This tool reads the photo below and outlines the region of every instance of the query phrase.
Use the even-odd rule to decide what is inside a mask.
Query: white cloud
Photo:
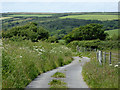
[[[0,0],[0,2],[119,2],[120,0]]]

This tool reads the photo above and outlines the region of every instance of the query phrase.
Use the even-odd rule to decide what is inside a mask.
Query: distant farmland
[[[32,14],[18,14],[14,15],[8,15],[11,17],[49,17],[53,15],[40,15],[34,14],[36,15]]]
[[[60,19],[64,19],[69,18],[79,19],[92,20],[99,20],[103,21],[108,20],[113,20],[118,19],[118,15],[70,15],[68,16],[60,17]]]

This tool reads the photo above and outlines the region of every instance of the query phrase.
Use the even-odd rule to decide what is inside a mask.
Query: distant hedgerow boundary
[[[46,15],[42,14],[42,15],[37,14],[39,15],[35,14],[18,14],[14,15],[8,15],[11,17],[49,17],[53,15]]]
[[[78,45],[80,47],[84,47],[88,48],[95,49],[95,48],[101,50],[106,49],[104,50],[111,49],[118,49],[119,47],[119,41],[102,41],[98,39],[96,40],[92,40],[78,41],[73,41],[68,44],[68,47],[70,47],[74,50],[76,50],[76,46]]]

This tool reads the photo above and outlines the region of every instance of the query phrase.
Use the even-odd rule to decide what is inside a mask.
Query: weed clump
[[[50,88],[67,88],[66,83],[60,80],[53,79],[48,85],[50,85]]]
[[[66,77],[64,73],[58,72],[57,72],[53,75],[52,76],[52,77],[59,78],[65,78]]]

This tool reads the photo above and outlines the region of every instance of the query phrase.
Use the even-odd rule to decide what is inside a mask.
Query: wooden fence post
[[[102,51],[99,51],[99,62],[101,66],[102,64]]]
[[[79,52],[79,46],[77,44],[76,49],[76,51]]]
[[[104,63],[106,63],[106,52],[104,52]]]
[[[96,52],[96,58],[98,61],[98,52]]]
[[[103,61],[102,59],[103,59],[102,55],[103,57],[102,52],[101,50],[101,65]]]
[[[86,48],[84,46],[84,52],[86,52]]]
[[[110,51],[109,60],[109,64],[111,64],[111,53]]]

